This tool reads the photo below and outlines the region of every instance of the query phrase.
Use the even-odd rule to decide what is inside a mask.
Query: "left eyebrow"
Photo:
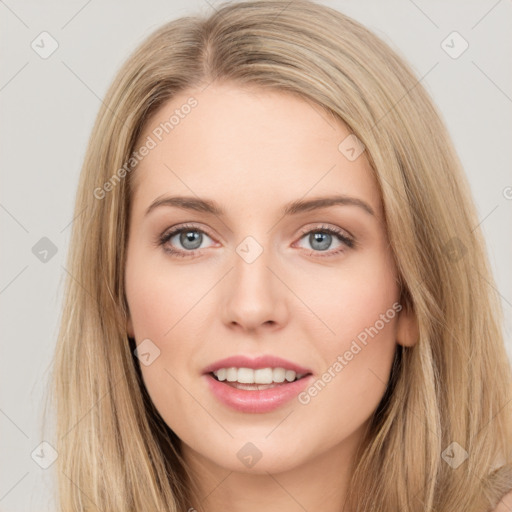
[[[360,207],[366,212],[371,215],[375,215],[374,211],[369,204],[359,198],[343,195],[337,195],[303,200],[297,200],[287,204],[282,208],[282,216],[289,216],[308,211],[325,208],[337,205],[348,205]],[[224,211],[214,200],[205,199],[189,196],[167,196],[157,198],[147,209],[145,214],[146,216],[154,209],[161,206],[166,206],[212,214],[221,217],[226,216]]]

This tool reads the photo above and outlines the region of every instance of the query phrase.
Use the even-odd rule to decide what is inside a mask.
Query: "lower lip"
[[[235,388],[217,380],[210,373],[203,376],[207,379],[210,389],[220,402],[238,411],[246,413],[265,413],[274,410],[283,405],[291,400],[307,387],[313,376],[309,375],[291,383],[281,384],[269,389],[261,390],[243,390]]]

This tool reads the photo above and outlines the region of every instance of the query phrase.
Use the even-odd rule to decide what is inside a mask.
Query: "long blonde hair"
[[[362,142],[380,188],[390,243],[396,260],[402,291],[402,304],[415,312],[419,328],[418,344],[399,349],[388,387],[354,465],[347,510],[384,512],[447,511],[485,512],[512,488],[511,375],[501,329],[500,309],[468,185],[446,128],[422,85],[399,55],[363,26],[336,10],[305,0],[264,0],[221,4],[211,16],[185,17],[165,24],[144,41],[118,72],[99,113],[88,146],[77,193],[62,319],[56,350],[52,393],[56,408],[56,437],[59,501],[62,511],[185,511],[191,507],[191,479],[181,455],[179,440],[155,410],[142,382],[133,340],[126,337],[127,304],[123,287],[131,184],[136,171],[126,167],[147,119],[168,100],[191,87],[204,87],[217,80],[289,92],[316,102],[332,120],[341,119]],[[449,463],[455,453],[462,462],[458,467]]]

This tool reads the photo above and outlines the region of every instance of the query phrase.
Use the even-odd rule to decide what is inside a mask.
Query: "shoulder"
[[[492,512],[510,512],[512,509],[512,491],[511,491],[502,498],[498,505]]]

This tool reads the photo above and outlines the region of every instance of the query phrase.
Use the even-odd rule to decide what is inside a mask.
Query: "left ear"
[[[419,329],[416,315],[412,307],[406,306],[398,313],[397,328],[397,343],[406,347],[411,347],[415,345],[419,338]]]

